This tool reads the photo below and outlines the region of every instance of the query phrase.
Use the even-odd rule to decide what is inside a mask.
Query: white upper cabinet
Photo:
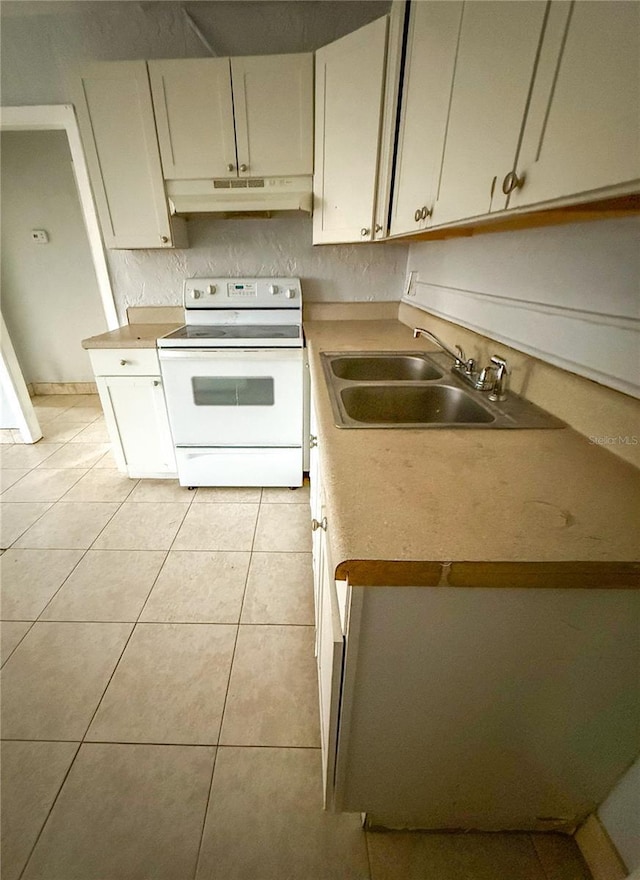
[[[311,175],[313,171],[313,57],[311,53],[300,54],[231,58],[231,64],[238,163],[240,175],[253,177]]]
[[[382,103],[383,98],[388,17],[385,16],[317,51],[316,56],[316,111],[313,243],[334,243],[372,240],[374,220]]]
[[[105,244],[109,248],[147,248],[170,247],[184,244],[174,236],[183,227],[170,221],[164,187],[146,63],[142,61],[93,63],[79,69],[72,85],[79,125]]]
[[[399,130],[390,233],[394,235],[417,231],[431,225],[442,160],[463,3],[452,0],[446,3],[435,0],[423,0],[412,5],[406,54],[401,116]]]
[[[181,179],[211,177],[237,177],[237,162],[233,118],[233,105],[229,58],[206,59],[162,60],[148,62],[150,80],[164,175],[166,179]]]
[[[313,168],[313,57],[311,53],[253,57],[149,61],[149,69],[165,180],[213,178],[311,175]]]
[[[513,171],[548,5],[537,0],[518,2],[470,2],[464,5],[438,198],[434,211],[434,225],[480,216],[506,207],[507,196],[503,192],[504,179]],[[512,182],[507,179],[507,190]]]
[[[518,174],[524,177],[523,188],[513,191],[508,207],[524,206],[632,182],[638,183],[640,175],[640,5],[636,2],[579,2],[572,4],[561,1],[552,4],[517,167]]]

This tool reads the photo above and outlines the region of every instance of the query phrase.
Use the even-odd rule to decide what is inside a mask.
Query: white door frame
[[[117,329],[120,325],[117,314],[99,225],[77,121],[73,104],[0,107],[0,131],[64,130],[67,135],[80,202],[99,290],[103,310],[109,330]]]
[[[24,443],[29,444],[37,442],[43,435],[19,364],[3,318],[0,313],[0,382],[5,396],[18,423],[17,428]]]

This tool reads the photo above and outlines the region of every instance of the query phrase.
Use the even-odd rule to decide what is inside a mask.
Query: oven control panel
[[[300,279],[294,278],[191,278],[184,281],[184,306],[186,310],[199,309],[250,308],[254,309],[279,308],[302,309]]]

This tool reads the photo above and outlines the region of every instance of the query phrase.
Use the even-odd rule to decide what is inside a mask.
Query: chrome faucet
[[[413,337],[416,338],[422,336],[429,339],[434,342],[446,353],[453,359],[456,367],[461,367],[473,369],[475,363],[473,359],[467,360],[463,349],[458,345],[456,345],[456,352],[452,350],[434,334],[423,328],[415,327],[413,330]]]
[[[489,401],[504,401],[507,395],[508,373],[508,365],[506,360],[495,355],[490,358],[490,364],[479,371],[475,369],[475,360],[471,358],[467,359],[462,348],[458,345],[452,350],[433,333],[423,328],[417,327],[412,329],[414,339],[422,336],[436,343],[454,362],[451,371],[457,375],[476,390],[488,392]]]

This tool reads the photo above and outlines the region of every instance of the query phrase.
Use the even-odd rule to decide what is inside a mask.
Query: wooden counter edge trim
[[[461,588],[467,587],[482,588],[503,588],[640,589],[640,562],[571,561],[473,562],[442,562],[351,559],[341,562],[336,568],[335,579],[347,579],[351,586],[435,586]]]

